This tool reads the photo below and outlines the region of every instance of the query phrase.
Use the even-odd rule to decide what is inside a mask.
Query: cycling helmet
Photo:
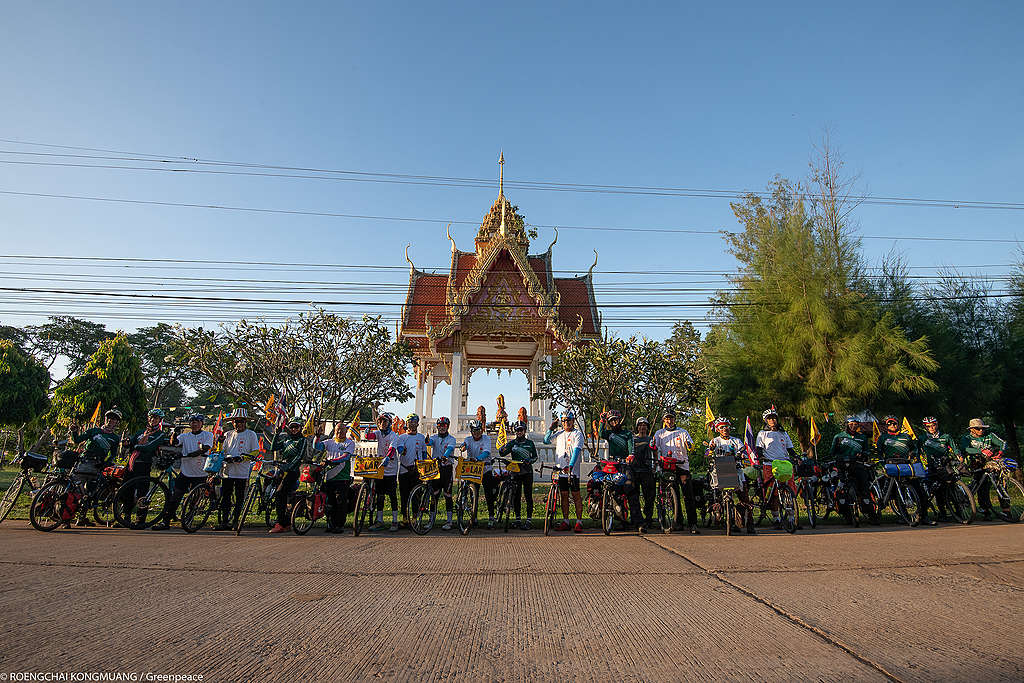
[[[165,412],[161,409],[155,408],[148,411],[147,416],[150,417],[158,417],[162,419],[165,415]]]
[[[645,417],[638,417],[635,424],[638,426],[641,424],[645,424],[649,426],[650,426],[650,424],[649,420]]]
[[[526,423],[522,421],[515,421],[511,426],[513,431],[526,431],[527,427]]]
[[[406,419],[406,423],[410,422],[414,420],[417,422],[421,421],[420,420],[419,416],[415,413],[411,413],[407,415]]]
[[[608,419],[616,418],[621,421],[622,417],[621,411],[617,410],[610,410],[607,415]]]
[[[389,424],[393,423],[393,418],[394,416],[390,413],[386,412],[380,414],[377,419],[378,422],[383,420]]]
[[[300,417],[296,416],[289,419],[286,426],[290,427],[296,425],[302,426],[303,422]]]
[[[762,419],[766,421],[769,417],[774,415],[777,419],[779,417],[776,410],[774,407],[767,409],[762,413]]]
[[[666,410],[663,415],[663,419],[666,418],[671,418],[675,419],[676,415],[675,411],[670,409],[671,410]]]
[[[441,417],[436,420],[436,426],[439,428],[443,426],[448,428],[450,425],[450,419],[447,417]]]
[[[104,413],[104,417],[107,418],[113,417],[119,420],[123,420],[123,415],[119,409],[115,407],[108,410]]]
[[[473,419],[469,421],[468,425],[471,431],[476,430],[482,430],[483,426],[480,420],[476,419]]]
[[[573,420],[577,419],[573,411],[569,410],[570,411],[566,411],[562,418],[564,420]]]
[[[248,419],[249,416],[246,408],[241,407],[237,408],[230,414],[229,419]]]
[[[859,423],[857,416],[852,414],[848,414],[844,419],[844,424],[855,423]]]
[[[888,424],[889,422],[893,422],[899,424],[898,418],[894,415],[886,415],[883,419],[883,424]]]
[[[922,419],[922,425],[938,424],[938,420],[933,416],[927,416]]]
[[[203,415],[198,413],[194,413],[188,417],[188,422],[198,421],[205,424],[207,418]]]

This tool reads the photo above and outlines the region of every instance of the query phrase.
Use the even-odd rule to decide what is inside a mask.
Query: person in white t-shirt
[[[672,410],[667,410],[663,417],[663,427],[655,432],[651,440],[652,446],[657,452],[658,460],[655,464],[656,468],[661,468],[661,459],[670,457],[676,460],[676,479],[674,483],[685,510],[690,533],[697,534],[697,525],[696,502],[688,456],[689,448],[695,443],[686,429],[676,426],[676,413]],[[682,529],[682,510],[676,509],[676,529]]]
[[[774,407],[764,411],[762,416],[766,427],[757,434],[755,445],[755,453],[762,466],[769,465],[776,460],[788,460],[797,456],[791,439],[781,426],[778,415]],[[780,528],[781,524],[780,513],[780,503],[777,488],[769,503],[775,528]],[[762,467],[759,477],[766,476]]]
[[[485,473],[492,465],[491,454],[492,446],[491,439],[484,431],[484,427],[480,420],[474,419],[469,422],[470,436],[465,438],[460,447],[466,454],[468,460],[481,461],[485,463]],[[475,498],[479,500],[480,485],[474,483]],[[472,515],[473,523],[476,524],[477,512],[475,508]],[[488,528],[493,528],[493,517],[489,520]]]
[[[409,527],[409,514],[408,503],[411,492],[420,482],[419,475],[416,462],[427,457],[426,442],[424,435],[418,432],[420,417],[413,412],[406,417],[407,432],[399,437],[400,469],[398,477],[398,482],[403,520],[403,526]]]
[[[332,431],[332,436],[325,440],[322,426],[318,431],[318,441],[322,442],[326,455],[325,459],[327,468],[324,477],[323,491],[328,496],[330,504],[330,523],[326,530],[331,533],[344,533],[344,526],[347,515],[349,494],[352,481],[352,458],[355,453],[355,441],[351,438],[353,429],[342,424],[336,424]]]
[[[176,430],[172,437],[171,445],[181,445],[181,475],[175,478],[168,504],[168,508],[163,521],[153,526],[151,530],[160,531],[169,529],[171,520],[175,520],[178,506],[185,494],[195,486],[206,481],[208,474],[204,468],[207,454],[211,451],[214,441],[213,433],[203,430],[206,417],[200,414],[194,414],[189,417],[189,431],[179,434]]]
[[[743,457],[745,450],[743,442],[738,438],[731,435],[731,423],[729,419],[724,417],[719,417],[712,425],[717,434],[709,443],[708,451],[711,456],[732,456],[735,460],[735,465],[738,477],[739,488],[735,490],[736,495],[740,502],[738,509],[743,511],[746,522],[746,532],[751,535],[757,535],[754,523],[752,506],[747,493],[745,476],[743,472]],[[712,466],[709,478],[712,488],[718,488],[717,475]]]
[[[563,416],[561,427],[557,421],[552,422],[544,438],[544,444],[555,444],[555,463],[561,470],[557,482],[560,494],[563,519],[555,529],[557,531],[566,531],[570,529],[569,518],[569,504],[570,492],[576,511],[576,521],[572,528],[575,533],[581,533],[584,529],[582,524],[583,506],[580,490],[580,478],[582,457],[585,444],[584,433],[576,427],[574,413],[570,411]]]
[[[236,408],[229,417],[235,427],[221,435],[222,449],[225,455],[225,462],[222,474],[223,479],[217,530],[227,530],[235,527],[243,505],[247,482],[252,468],[252,461],[242,457],[258,452],[260,448],[260,438],[256,433],[248,428],[248,411],[244,408]]]
[[[383,509],[385,496],[390,500],[392,521],[389,530],[394,532],[399,530],[397,515],[398,511],[397,486],[397,480],[400,469],[399,436],[391,428],[393,417],[390,413],[382,413],[377,420],[377,430],[370,430],[367,434],[367,440],[377,440],[377,457],[383,458],[381,469],[382,478],[376,481],[376,522],[372,529],[380,529],[385,528],[383,520]]]

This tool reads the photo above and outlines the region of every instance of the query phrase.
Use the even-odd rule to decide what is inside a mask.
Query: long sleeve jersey
[[[438,460],[441,466],[451,465],[457,443],[454,437],[449,433],[443,436],[436,434],[430,436],[427,440],[427,445],[430,449],[431,457]]]
[[[129,450],[138,453],[137,459],[144,461],[152,461],[160,446],[168,444],[168,434],[161,429],[147,434],[146,430],[141,431],[132,437],[129,442]]]
[[[881,458],[889,460],[905,460],[913,462],[917,462],[917,449],[916,444],[909,434],[902,432],[895,434],[891,434],[887,432],[883,432],[880,436],[876,444],[876,451]]]
[[[970,459],[977,460],[983,460],[987,458],[983,451],[988,451],[994,454],[1003,451],[1006,446],[1005,441],[990,431],[978,437],[974,437],[969,433],[961,437],[960,442],[961,449]]]
[[[117,457],[120,438],[116,433],[106,431],[101,428],[97,427],[87,430],[83,433],[71,432],[71,441],[76,444],[87,443],[86,447],[83,453],[83,457],[94,459],[104,466]]]
[[[581,469],[582,455],[585,443],[583,431],[576,429],[570,431],[560,430],[549,430],[544,439],[545,444],[554,444],[556,465],[561,468],[569,468],[572,476],[579,477]]]
[[[504,457],[511,456],[510,460],[531,465],[537,460],[538,456],[535,444],[529,439],[524,437],[521,439],[514,439],[508,442],[499,449],[499,454]]]
[[[633,451],[633,442],[634,436],[631,431],[622,428],[621,425],[616,429],[612,429],[602,422],[600,428],[599,437],[607,442],[608,446],[608,455],[609,459],[620,461],[625,461]]]
[[[928,469],[933,470],[943,466],[948,459],[953,458],[958,460],[962,457],[959,446],[950,435],[942,433],[932,435],[926,432],[918,442],[919,446],[919,452],[926,458]]]
[[[481,435],[481,439],[475,439],[471,436],[466,437],[463,442],[468,459],[472,460],[483,461],[485,464],[484,472],[492,471],[493,465],[491,458],[492,454],[492,443],[490,437],[486,433]]]
[[[833,439],[830,450],[829,459],[843,461],[854,461],[863,460],[869,457],[872,449],[869,436],[861,433],[853,435],[844,431],[836,435]]]

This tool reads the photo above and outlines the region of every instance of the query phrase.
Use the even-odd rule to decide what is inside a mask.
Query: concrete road
[[[566,534],[546,538],[538,532],[408,535],[286,536],[164,533],[74,529],[42,535],[21,521],[0,524],[0,615],[0,672],[87,671],[203,675],[205,681],[398,679],[433,680],[972,680],[1024,680],[1024,525],[984,524],[917,529],[890,527],[731,537],[708,533],[698,536]]]

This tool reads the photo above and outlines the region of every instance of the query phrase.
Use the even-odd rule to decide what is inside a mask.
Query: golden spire
[[[504,164],[503,149],[500,153],[499,162],[499,201],[501,204],[501,214],[500,233],[503,237],[506,233],[505,222],[505,200],[503,194],[503,168]]]

